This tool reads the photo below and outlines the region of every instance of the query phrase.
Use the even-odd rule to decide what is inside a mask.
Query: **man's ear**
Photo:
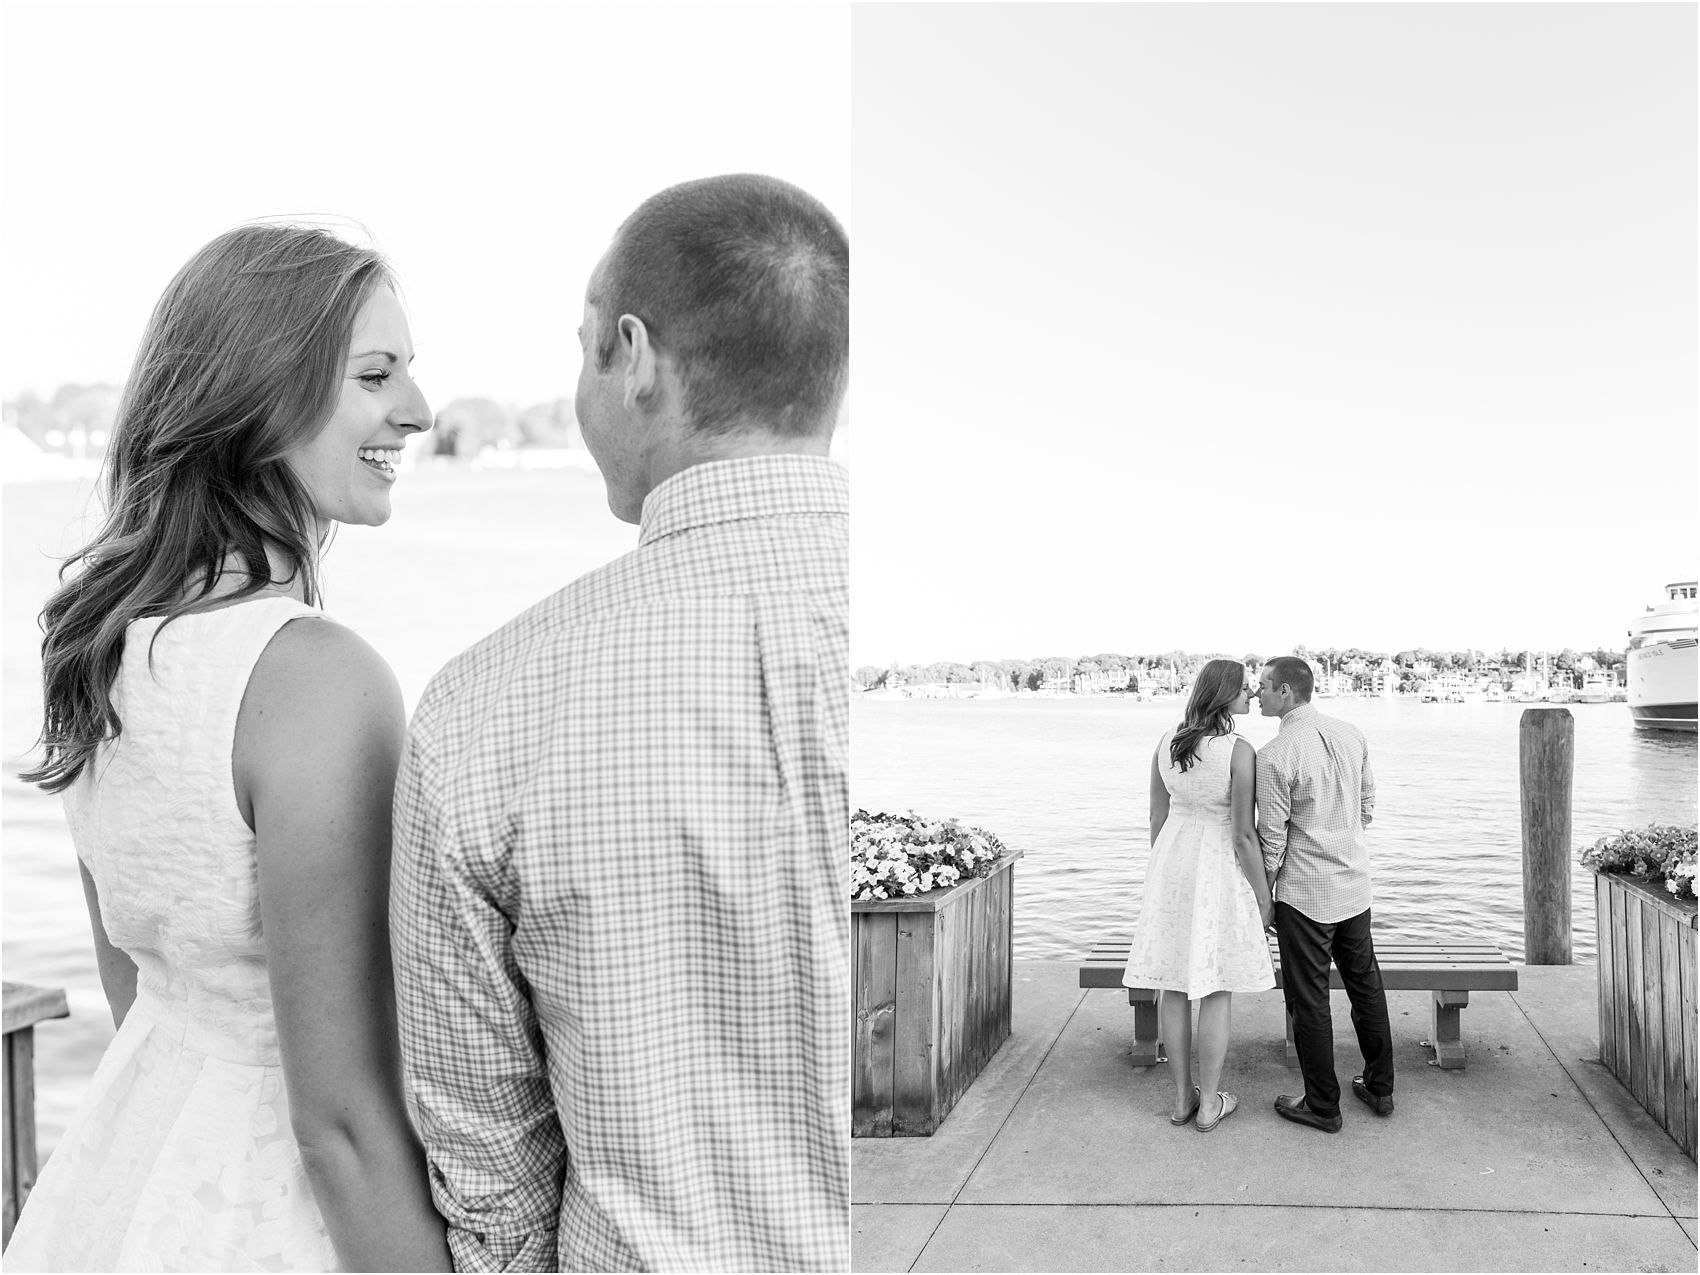
[[[620,339],[627,347],[628,355],[623,382],[623,404],[627,411],[634,410],[641,399],[647,398],[654,392],[657,374],[656,353],[648,338],[647,330],[642,320],[628,313],[620,317],[617,325]]]

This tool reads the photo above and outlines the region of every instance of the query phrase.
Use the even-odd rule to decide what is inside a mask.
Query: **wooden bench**
[[[1436,1053],[1430,1064],[1457,1070],[1465,1066],[1465,1049],[1460,1034],[1460,1010],[1468,1005],[1470,990],[1517,990],[1519,976],[1507,957],[1492,944],[1457,940],[1438,943],[1377,941],[1376,953],[1386,991],[1425,990],[1433,992],[1430,1040],[1421,1042]],[[1134,1066],[1148,1066],[1165,1060],[1159,1035],[1157,988],[1128,988],[1129,1001],[1135,1010]],[[1099,941],[1079,968],[1079,985],[1083,988],[1121,988],[1130,939]],[[1291,1014],[1286,1020],[1286,1064],[1298,1067]],[[1281,987],[1281,964],[1275,939],[1269,941],[1277,988]],[[1344,989],[1337,969],[1330,966],[1330,988]]]
[[[3,1057],[5,1108],[3,1164],[3,1216],[0,1220],[0,1242],[9,1242],[17,1216],[35,1181],[38,1167],[35,1141],[33,1028],[39,1021],[68,1016],[69,1011],[64,991],[10,983],[3,983],[4,1050]]]

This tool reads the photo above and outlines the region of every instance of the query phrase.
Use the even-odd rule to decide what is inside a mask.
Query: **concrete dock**
[[[1350,1094],[1349,1079],[1362,1068],[1343,992],[1333,1002],[1344,1128],[1333,1136],[1286,1122],[1271,1108],[1275,1094],[1303,1092],[1299,1073],[1285,1066],[1281,992],[1235,996],[1234,1034],[1222,1086],[1240,1098],[1240,1109],[1208,1135],[1168,1125],[1173,1086],[1165,1066],[1136,1070],[1129,1062],[1133,1012],[1122,992],[1078,988],[1075,963],[1015,962],[1013,1034],[931,1138],[856,1139],[854,1149],[852,1264],[855,1271],[1079,1270],[1207,1270],[1696,1271],[1696,1166],[1598,1062],[1594,966],[1520,967],[1518,992],[1474,992],[1462,1018],[1468,1068],[1448,1071],[1428,1065],[1429,995],[1421,992],[1388,993],[1396,1048],[1396,1112],[1381,1119]]]

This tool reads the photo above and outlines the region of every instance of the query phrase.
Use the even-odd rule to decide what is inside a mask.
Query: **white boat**
[[[1516,703],[1537,703],[1541,700],[1542,683],[1539,677],[1526,667],[1525,672],[1513,680],[1509,692],[1510,701]]]
[[[1627,655],[1628,701],[1636,728],[1696,732],[1697,685],[1700,681],[1700,641],[1696,641],[1700,620],[1700,583],[1689,581],[1666,585],[1667,598],[1631,622]]]
[[[1586,703],[1610,703],[1612,686],[1609,676],[1596,671],[1587,673],[1584,678],[1584,686],[1574,696],[1575,702]]]
[[[1489,681],[1484,691],[1484,698],[1486,702],[1504,702],[1506,697],[1504,689],[1501,683],[1497,681]]]

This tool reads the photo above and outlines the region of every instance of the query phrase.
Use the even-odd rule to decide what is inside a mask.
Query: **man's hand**
[[[1272,897],[1266,897],[1260,904],[1260,911],[1263,927],[1266,932],[1274,929],[1274,905]]]

